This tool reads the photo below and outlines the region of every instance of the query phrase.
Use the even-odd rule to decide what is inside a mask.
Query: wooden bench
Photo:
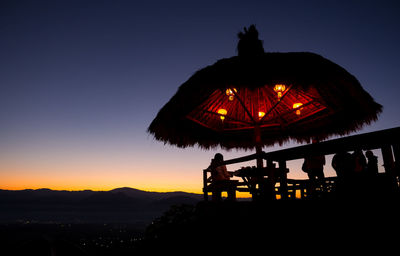
[[[232,190],[233,190],[234,194],[234,199],[236,199],[236,191],[241,192],[249,192],[249,189],[246,187],[244,182],[241,182],[237,180],[230,180],[224,184],[218,184],[213,181],[210,169],[204,169],[203,172],[203,188],[204,200],[208,202],[210,192],[212,196],[219,196],[221,192],[228,192]]]

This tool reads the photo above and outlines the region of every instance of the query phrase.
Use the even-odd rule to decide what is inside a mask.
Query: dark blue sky
[[[237,33],[245,26],[256,24],[266,51],[308,51],[318,53],[342,66],[359,79],[364,88],[385,108],[378,121],[359,132],[365,132],[399,126],[400,64],[400,4],[396,1],[185,1],[12,1],[2,0],[0,6],[0,162],[1,188],[21,179],[21,187],[35,186],[22,181],[26,177],[37,177],[38,186],[47,186],[72,187],[76,179],[85,180],[88,170],[92,170],[91,177],[98,172],[104,176],[87,181],[88,188],[106,188],[112,172],[115,186],[147,187],[138,181],[141,176],[153,172],[154,179],[173,176],[170,171],[163,171],[165,165],[175,167],[178,176],[185,171],[186,179],[176,184],[154,180],[155,185],[146,188],[163,189],[192,189],[201,183],[200,172],[208,163],[215,151],[183,150],[170,147],[154,141],[145,131],[158,111],[173,95],[179,86],[197,70],[224,58],[236,55]],[[40,177],[53,177],[53,182],[40,182]],[[226,156],[235,156],[244,154],[233,152]]]

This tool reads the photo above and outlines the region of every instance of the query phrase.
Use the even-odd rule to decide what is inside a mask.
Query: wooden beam
[[[280,159],[289,160],[301,159],[310,154],[317,153],[325,155],[334,154],[341,150],[348,151],[353,151],[356,149],[370,150],[375,149],[379,149],[387,145],[395,145],[400,137],[400,127],[394,128],[367,133],[339,138],[318,143],[305,145],[282,150],[264,153],[264,159],[270,159],[274,161],[279,161]]]
[[[258,155],[256,154],[253,154],[246,156],[232,159],[224,161],[223,164],[227,165],[232,164],[243,162],[254,160],[256,159]]]
[[[392,145],[394,157],[395,162],[399,165],[400,163],[400,144],[394,144]]]

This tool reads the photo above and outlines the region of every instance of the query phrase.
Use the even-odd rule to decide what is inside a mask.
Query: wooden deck
[[[302,159],[308,155],[316,153],[326,155],[334,154],[342,150],[347,151],[353,151],[358,149],[365,150],[381,149],[385,172],[379,174],[376,178],[377,189],[392,191],[398,193],[400,181],[399,177],[400,173],[399,169],[400,157],[400,127],[390,129],[339,138],[318,143],[305,145],[266,153],[262,151],[262,157],[266,162],[266,168],[277,168],[279,175],[275,188],[275,199],[306,199],[311,197],[309,180],[303,180],[287,179],[287,173],[291,171],[287,169],[286,162],[291,160]],[[324,198],[332,198],[337,190],[337,177],[328,177],[321,183],[317,185],[313,191],[313,197]],[[203,170],[203,187],[204,199],[207,200],[212,190],[209,170]],[[257,158],[257,154],[250,155],[225,161],[226,165],[237,163],[246,162]],[[237,191],[244,192],[255,193],[245,182],[239,182],[237,186]],[[362,188],[358,187],[353,190],[361,189]],[[278,167],[275,167],[277,162]]]

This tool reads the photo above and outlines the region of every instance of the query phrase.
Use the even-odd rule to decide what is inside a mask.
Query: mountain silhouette
[[[101,204],[105,205],[112,204],[110,205],[121,204],[135,204],[142,203],[146,200],[133,197],[127,195],[127,194],[120,192],[115,193],[111,192],[99,191],[101,192],[98,192],[88,196],[81,200],[81,203],[90,204]]]
[[[0,190],[0,205],[3,210],[0,213],[0,222],[6,223],[17,222],[60,223],[138,223],[142,225],[147,225],[156,217],[160,215],[167,210],[173,205],[186,204],[195,204],[202,199],[203,195],[183,192],[149,192],[127,187],[113,189],[109,191],[93,191],[89,190],[77,191],[55,190],[48,189],[4,190]]]
[[[190,198],[195,199],[201,200],[204,196],[200,194],[189,193],[180,191],[170,192],[149,192],[136,189],[127,187],[123,187],[121,188],[117,188],[110,191],[110,192],[117,193],[122,193],[131,197],[138,198],[140,198],[150,200],[157,200],[166,199],[179,196],[180,197]]]

